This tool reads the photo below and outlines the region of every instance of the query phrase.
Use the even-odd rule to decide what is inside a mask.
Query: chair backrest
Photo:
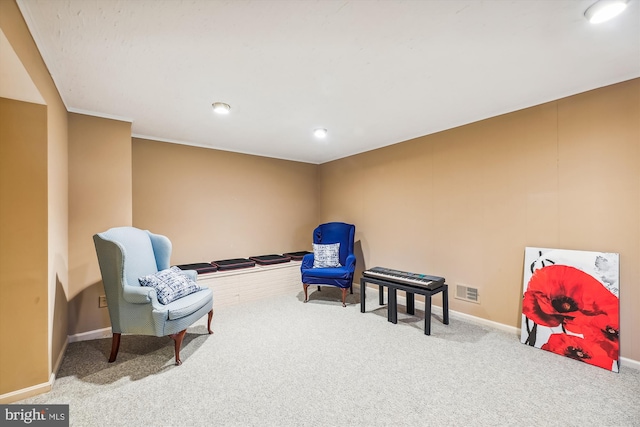
[[[122,268],[127,284],[135,286],[138,285],[138,278],[150,274],[156,273],[158,268],[154,251],[150,236],[148,231],[132,227],[117,227],[98,234],[101,239],[114,243],[121,252],[122,260]],[[106,268],[110,263],[115,267],[114,260],[110,258],[107,254],[101,252],[99,247],[97,247],[98,257],[100,263],[107,262]],[[115,285],[105,283],[105,287]]]
[[[314,230],[313,237],[313,243],[320,244],[340,243],[339,259],[341,264],[345,265],[346,258],[349,254],[353,254],[354,250],[355,225],[338,222],[331,222],[329,223],[321,224]]]
[[[138,278],[151,274],[169,267],[171,248],[171,242],[164,236],[158,235],[133,227],[116,227],[93,236],[109,310],[113,332],[151,333],[155,330],[151,320],[151,311],[148,307],[143,309],[149,312],[144,314],[146,321],[141,321],[140,315],[137,311],[143,310],[142,304],[132,304],[125,301],[123,295],[125,286],[140,287]]]

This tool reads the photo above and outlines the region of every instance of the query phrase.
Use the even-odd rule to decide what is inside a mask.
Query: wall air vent
[[[480,304],[479,298],[479,294],[478,289],[464,285],[456,284],[455,298],[457,299]]]

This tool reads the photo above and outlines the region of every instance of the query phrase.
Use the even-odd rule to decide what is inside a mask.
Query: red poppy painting
[[[619,311],[618,254],[607,253],[536,248],[525,248],[525,266],[522,307],[522,332],[521,339],[523,343],[606,369],[618,372],[619,346]]]

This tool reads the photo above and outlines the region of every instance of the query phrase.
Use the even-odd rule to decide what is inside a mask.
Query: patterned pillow
[[[340,243],[328,244],[317,244],[313,244],[314,257],[314,261],[313,268],[324,268],[341,267],[339,260],[339,251]]]
[[[201,289],[199,285],[188,277],[181,273],[179,268],[174,266],[169,269],[163,270],[151,275],[144,276],[138,279],[141,285],[155,288],[159,302],[166,305],[177,299],[198,291]]]

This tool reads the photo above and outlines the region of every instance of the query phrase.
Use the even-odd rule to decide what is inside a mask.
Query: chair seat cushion
[[[345,267],[338,267],[334,268],[320,268],[304,269],[302,270],[303,280],[308,277],[321,279],[325,278],[338,279],[348,279],[352,273]]]
[[[205,305],[211,305],[213,297],[212,290],[208,288],[200,288],[200,290],[196,292],[176,300],[166,306],[168,318],[168,320],[176,320],[189,315],[195,312]]]
[[[152,287],[156,289],[158,301],[162,304],[169,304],[173,301],[191,294],[201,289],[199,285],[183,274],[179,268],[174,266],[168,269],[159,271],[159,272],[138,278],[139,282],[142,286]]]

